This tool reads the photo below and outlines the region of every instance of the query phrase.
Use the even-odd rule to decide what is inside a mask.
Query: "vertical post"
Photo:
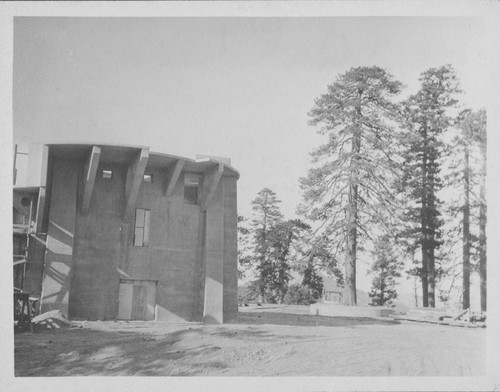
[[[16,144],[14,144],[13,159],[13,185],[16,185],[16,177],[17,171],[16,167],[17,159],[17,153],[18,145]]]

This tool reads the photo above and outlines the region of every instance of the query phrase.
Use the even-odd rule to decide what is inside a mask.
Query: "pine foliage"
[[[401,277],[401,272],[404,266],[403,262],[399,260],[389,236],[383,236],[376,241],[372,253],[374,261],[369,272],[374,275],[372,282],[372,287],[369,293],[371,300],[371,305],[378,306],[385,306],[392,305],[397,296],[395,279]]]
[[[422,73],[419,79],[421,83],[420,90],[403,102],[401,111],[404,130],[401,138],[403,159],[402,174],[399,184],[399,189],[406,203],[404,214],[404,219],[406,226],[401,236],[405,237],[411,251],[420,248],[422,257],[420,268],[416,270],[422,279],[423,298],[424,306],[435,307],[435,286],[437,277],[436,266],[436,252],[442,244],[441,228],[443,224],[441,217],[441,209],[442,203],[437,194],[443,187],[441,172],[442,158],[445,147],[442,137],[452,122],[452,118],[448,110],[456,105],[457,101],[454,97],[459,91],[458,81],[451,66],[447,65],[437,68],[432,68]]]
[[[309,219],[321,222],[324,235],[330,239],[332,252],[336,256],[343,253],[346,285],[346,304],[356,305],[356,254],[365,239],[370,237],[371,227],[375,224],[387,225],[386,217],[394,214],[383,213],[395,210],[394,199],[388,182],[395,171],[395,163],[392,158],[393,121],[397,109],[391,99],[400,92],[402,85],[381,67],[358,67],[338,76],[335,82],[328,86],[328,92],[317,99],[309,114],[311,118],[310,125],[319,126],[318,132],[327,137],[327,141],[311,153],[314,166],[309,171],[307,177],[301,179],[304,203],[299,210]]]

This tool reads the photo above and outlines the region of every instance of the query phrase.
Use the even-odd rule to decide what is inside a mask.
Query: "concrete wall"
[[[224,253],[223,288],[224,286],[223,298],[224,322],[228,322],[237,318],[238,314],[238,289],[237,270],[238,266],[237,261],[237,179],[234,177],[223,177],[224,185]]]
[[[204,285],[204,302],[203,321],[209,323],[223,323],[223,308],[224,258],[224,182],[221,178],[217,187],[211,203],[206,212],[205,239],[204,260],[205,274]]]
[[[69,317],[93,319],[115,319],[117,312],[117,302],[120,276],[118,270],[120,251],[121,220],[125,201],[125,183],[127,171],[123,165],[111,164],[99,164],[90,206],[87,214],[82,216],[79,202],[77,214],[74,266],[74,271],[71,282],[70,308]],[[113,179],[102,178],[102,169],[113,170]],[[80,163],[80,170],[83,175],[83,163]]]
[[[154,183],[142,183],[135,207],[151,210],[150,235],[150,242],[148,247],[135,247],[130,245],[128,249],[128,266],[124,272],[133,279],[146,279],[157,280],[157,319],[168,321],[178,321],[185,320],[194,321],[199,319],[198,309],[198,299],[194,294],[198,290],[199,280],[199,262],[197,249],[199,244],[200,211],[198,206],[184,203],[184,182],[183,173],[179,178],[172,196],[167,199],[163,193],[165,179],[161,171],[146,171],[153,174]]]
[[[73,264],[73,252],[75,232],[77,188],[79,169],[77,162],[66,160],[57,159],[53,161],[52,186],[50,201],[50,207],[46,247],[45,263],[42,287],[42,312],[57,309],[68,315],[70,283],[70,276]]]
[[[46,234],[35,234],[30,236],[28,254],[29,254],[24,283],[23,290],[30,293],[34,297],[41,298],[43,276],[44,272],[44,263],[46,248]]]

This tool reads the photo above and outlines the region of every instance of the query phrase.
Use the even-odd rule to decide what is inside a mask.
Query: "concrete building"
[[[14,286],[40,299],[40,312],[57,309],[75,319],[105,319],[225,322],[237,317],[237,208],[236,203],[238,172],[231,167],[228,160],[205,157],[194,160],[170,155],[150,152],[148,148],[109,145],[53,144],[53,145],[14,146]]]

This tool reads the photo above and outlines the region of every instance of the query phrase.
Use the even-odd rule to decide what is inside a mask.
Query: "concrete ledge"
[[[447,315],[451,317],[455,315],[448,314],[447,310],[442,308],[410,308],[405,313],[406,317],[415,319],[430,320],[434,320],[436,321],[440,319],[440,317]]]
[[[322,303],[318,304],[314,304],[310,305],[310,314],[317,315],[335,317],[388,317],[394,313],[394,309],[385,307],[356,306],[348,306],[336,304],[329,304]]]

